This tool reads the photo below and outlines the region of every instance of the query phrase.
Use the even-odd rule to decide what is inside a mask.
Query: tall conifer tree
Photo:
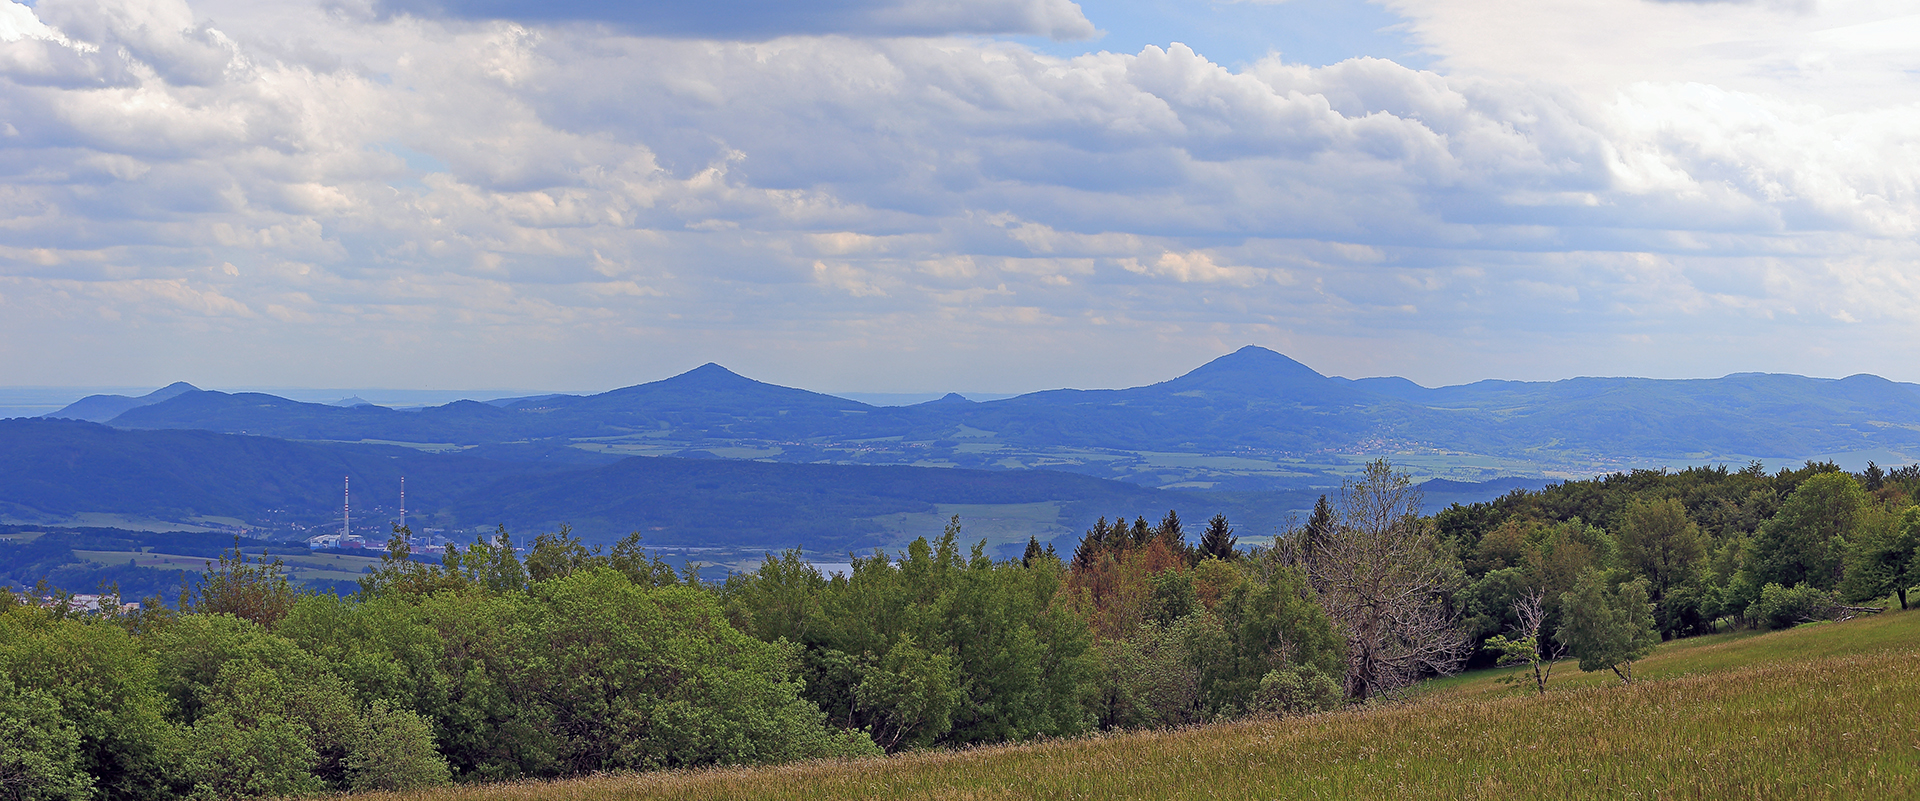
[[[1209,522],[1208,527],[1201,538],[1198,548],[1199,555],[1204,558],[1209,556],[1228,561],[1235,559],[1238,555],[1236,547],[1237,539],[1234,535],[1227,519],[1222,514],[1216,514]]]

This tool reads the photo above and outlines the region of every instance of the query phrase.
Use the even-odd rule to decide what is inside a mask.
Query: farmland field
[[[366,569],[380,563],[379,558],[335,554],[279,553],[270,551],[270,557],[281,559],[286,566],[288,578],[296,583],[312,580],[331,581],[353,581],[361,577]],[[139,567],[166,570],[184,570],[194,574],[204,571],[211,560],[207,558],[145,551],[109,551],[75,550],[75,555],[83,559],[105,565],[123,564],[130,560]]]

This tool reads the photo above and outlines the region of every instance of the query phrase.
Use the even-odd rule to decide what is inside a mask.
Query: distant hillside
[[[1482,482],[1463,482],[1444,479],[1436,479],[1420,483],[1418,487],[1423,493],[1424,513],[1433,514],[1453,504],[1467,505],[1493,500],[1516,490],[1536,491],[1558,482],[1542,479],[1509,477]]]
[[[418,525],[462,529],[507,524],[515,533],[530,534],[570,523],[591,541],[608,541],[637,529],[653,544],[683,547],[861,549],[894,544],[903,515],[931,522],[948,507],[1027,507],[1016,536],[1066,534],[1086,525],[1096,516],[1121,513],[1155,517],[1176,506],[1192,516],[1255,509],[1247,503],[1209,500],[1083,476],[1043,471],[983,471],[895,466],[818,465],[636,457],[595,467],[559,462],[505,461],[387,446],[304,443],[261,437],[178,430],[120,430],[81,421],[20,419],[0,421],[0,520],[64,525],[88,515],[118,515],[152,521],[231,520],[262,531],[257,536],[289,536],[307,526],[330,531],[339,519],[343,478],[351,477],[357,534],[378,539],[397,515],[399,480],[405,478],[410,519]]]
[[[507,476],[533,473],[546,468],[454,455],[442,455],[389,446],[323,446],[268,438],[183,430],[129,431],[73,420],[14,419],[0,421],[0,515],[25,521],[56,520],[83,513],[107,513],[176,521],[205,517],[235,518],[256,525],[306,524],[338,519],[344,477],[353,478],[356,502],[367,507],[397,506],[399,478],[409,476],[409,501],[423,515],[449,505],[466,493]]]
[[[1332,379],[1278,353],[1249,346],[1166,382],[1123,390],[1054,390],[977,404],[956,398],[904,407],[876,407],[841,398],[753,381],[712,363],[669,379],[588,396],[555,395],[486,404],[466,401],[414,411],[299,403],[266,395],[186,391],[166,400],[130,408],[110,421],[123,428],[190,428],[311,440],[367,440],[474,445],[542,440],[585,447],[616,442],[643,449],[672,443],[691,450],[749,446],[778,461],[917,463],[934,457],[958,466],[1007,467],[1005,456],[1077,449],[1227,454],[1385,453],[1425,449],[1549,462],[1560,460],[1793,458],[1858,450],[1920,455],[1920,391],[1865,374],[1837,380],[1753,373],[1698,380],[1582,378],[1551,382],[1488,381],[1431,390],[1398,378]],[[1101,474],[1083,459],[1069,470]],[[850,457],[848,442],[870,443]],[[1021,467],[1046,460],[1015,458]]]
[[[177,382],[142,396],[134,397],[119,395],[93,395],[85,397],[43,417],[83,420],[94,422],[106,422],[134,408],[159,403],[189,392],[198,392],[198,388],[185,382]]]
[[[460,519],[498,521],[518,531],[551,530],[565,522],[590,539],[606,541],[637,530],[651,543],[666,546],[716,546],[775,550],[803,545],[812,550],[840,551],[895,545],[895,536],[875,519],[900,514],[931,515],[943,507],[1058,504],[1058,511],[1034,522],[1034,534],[1062,534],[1099,516],[1120,513],[1157,517],[1169,508],[1183,507],[1190,515],[1208,507],[1198,498],[1089,477],[1044,471],[1012,472],[891,466],[825,465],[635,457],[611,465],[579,471],[509,479],[466,496],[453,510]]]
[[[1707,455],[1789,456],[1882,448],[1901,451],[1920,445],[1920,394],[1914,387],[1867,374],[1835,380],[1777,374],[1737,373],[1718,379],[1663,380],[1630,378],[1578,378],[1549,382],[1486,381],[1429,390],[1401,379],[1366,379],[1350,382],[1357,388],[1432,408],[1485,414],[1496,425],[1508,430],[1517,445],[1584,449],[1600,453],[1627,453],[1670,456]]]
[[[142,429],[191,429],[250,434],[290,439],[350,441],[373,440],[460,444],[512,442],[542,435],[542,430],[566,431],[565,425],[550,425],[548,419],[531,414],[518,414],[486,403],[464,400],[416,411],[401,411],[373,405],[348,406],[300,402],[261,393],[224,393],[211,390],[183,393],[165,402],[134,408],[108,421],[116,427]]]

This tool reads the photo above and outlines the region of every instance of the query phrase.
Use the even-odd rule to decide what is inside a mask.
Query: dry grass
[[[561,782],[451,788],[396,797],[416,801],[516,801],[520,799],[953,799],[1596,798],[1898,798],[1920,796],[1920,612],[1764,635],[1710,638],[1668,645],[1642,666],[1649,680],[1630,688],[1565,667],[1567,679],[1545,697],[1495,682],[1491,672],[1450,681],[1406,703],[1299,718],[847,762],[607,776]]]
[[[1636,680],[1661,680],[1755,665],[1797,661],[1834,656],[1857,655],[1920,650],[1920,609],[1908,614],[1893,612],[1839,624],[1829,623],[1813,624],[1779,632],[1763,633],[1750,631],[1690,638],[1663,644],[1649,657],[1635,664]],[[1517,691],[1498,682],[1499,677],[1520,673],[1520,668],[1478,672],[1425,683],[1422,694],[1457,698],[1468,697],[1491,698]],[[1580,673],[1573,659],[1556,663],[1550,686],[1558,690],[1619,684],[1612,672]]]

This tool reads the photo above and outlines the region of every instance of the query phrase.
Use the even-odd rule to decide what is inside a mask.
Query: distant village
[[[13,592],[18,603],[53,609],[62,609],[69,613],[100,614],[127,614],[139,611],[142,607],[139,602],[122,603],[118,594],[71,594],[59,593],[36,596],[28,592]]]

